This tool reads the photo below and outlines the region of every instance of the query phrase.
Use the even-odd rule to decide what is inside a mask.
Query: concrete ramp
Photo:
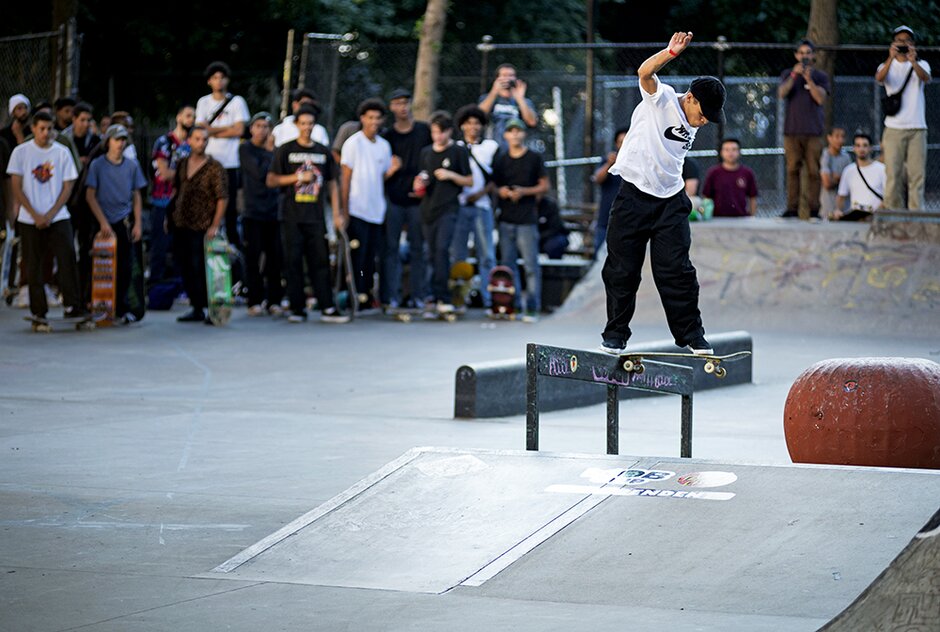
[[[469,597],[478,600],[508,600],[630,608],[635,624],[659,622],[665,616],[707,612],[708,629],[814,629],[843,610],[885,569],[936,510],[940,491],[940,472],[823,466],[765,466],[682,459],[416,448],[363,481],[212,570],[208,577],[437,594],[444,600]]]

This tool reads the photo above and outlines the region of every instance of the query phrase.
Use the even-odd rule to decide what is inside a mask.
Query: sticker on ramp
[[[591,483],[600,484],[623,485],[638,485],[669,480],[674,476],[676,472],[633,468],[625,470],[621,468],[588,468],[581,474],[581,478],[588,479]]]
[[[703,472],[696,472],[680,476],[676,481],[681,485],[685,486],[706,488],[719,487],[731,484],[737,480],[737,476],[733,472],[713,471],[705,471]]]
[[[682,499],[726,501],[733,498],[735,494],[730,492],[686,491],[629,487],[625,488],[617,487],[578,485],[568,485],[560,484],[546,487],[545,492],[590,495],[623,496]]]

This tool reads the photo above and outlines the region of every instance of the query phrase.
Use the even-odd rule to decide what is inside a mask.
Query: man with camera
[[[786,101],[786,109],[784,127],[784,150],[787,174],[787,205],[783,217],[797,217],[801,198],[801,170],[805,164],[807,170],[808,200],[811,217],[819,217],[821,179],[820,174],[820,161],[824,128],[824,106],[829,90],[829,79],[827,74],[815,67],[815,46],[811,40],[803,39],[795,52],[796,64],[782,72],[777,97]]]
[[[923,208],[927,138],[924,85],[931,80],[931,71],[928,62],[918,59],[912,28],[900,26],[895,29],[887,60],[879,66],[875,75],[876,82],[883,85],[886,91],[884,128],[881,145],[887,173],[884,202],[884,206],[889,209],[905,208],[902,192],[907,185],[907,209],[918,210]],[[891,97],[895,95],[900,95],[900,106],[895,102],[896,112],[891,106]]]
[[[516,69],[512,64],[501,64],[497,69],[497,74],[489,93],[481,97],[479,101],[479,108],[490,117],[492,126],[491,137],[498,142],[502,149],[506,149],[508,145],[504,134],[510,121],[515,120],[522,120],[530,130],[538,125],[538,118],[534,105],[526,96],[527,84],[522,80],[517,78]]]

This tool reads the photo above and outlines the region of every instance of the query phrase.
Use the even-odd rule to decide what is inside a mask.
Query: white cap
[[[10,97],[8,107],[8,111],[11,115],[16,107],[20,104],[24,104],[27,108],[27,109],[31,108],[31,102],[24,94],[18,93]]]

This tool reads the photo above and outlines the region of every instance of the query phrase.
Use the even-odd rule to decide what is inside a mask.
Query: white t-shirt
[[[352,169],[349,198],[349,214],[374,224],[381,224],[384,220],[386,209],[386,201],[384,193],[384,174],[390,168],[392,153],[390,143],[379,135],[371,142],[362,131],[357,131],[344,143],[341,152],[342,164]]]
[[[850,203],[849,208],[853,209],[874,210],[880,208],[883,202],[871,191],[859,175],[857,162],[847,166],[843,171],[838,190],[838,196],[849,198]],[[879,193],[883,195],[886,181],[886,172],[885,165],[878,161],[873,161],[869,165],[861,167],[861,171],[869,185]]]
[[[924,84],[914,71],[902,95],[901,109],[895,116],[885,116],[884,126],[893,129],[926,129]],[[912,67],[911,62],[893,60],[882,85],[886,88],[888,94],[895,94],[899,91]],[[931,71],[928,62],[918,59],[918,63],[929,75]],[[879,72],[885,65],[881,64],[878,68]]]
[[[473,183],[470,187],[465,187],[459,197],[460,205],[466,205],[468,196],[475,194],[485,188],[486,180],[481,165],[486,168],[488,172],[492,175],[492,166],[495,155],[499,149],[499,145],[495,140],[483,139],[480,143],[469,145],[472,156],[469,161]],[[486,209],[492,209],[490,195],[483,195],[474,202],[474,206]],[[462,140],[459,144],[463,145]]]
[[[654,75],[657,87],[655,93],[649,94],[640,86],[642,99],[633,112],[630,129],[619,151],[614,165],[610,168],[609,173],[618,175],[645,193],[661,198],[669,198],[685,188],[682,172],[684,159],[694,140],[697,130],[689,124],[675,91],[671,86],[664,84]]]
[[[6,174],[22,176],[23,192],[35,211],[42,214],[47,212],[53,207],[61,192],[65,182],[77,180],[78,173],[70,151],[61,144],[52,141],[47,148],[40,148],[33,139],[16,147],[11,154]],[[17,221],[35,226],[33,218],[24,207],[19,206]],[[56,222],[71,218],[66,206],[64,204],[52,220]]]
[[[241,140],[237,137],[227,138],[209,137],[206,153],[220,162],[225,169],[233,169],[240,167],[238,148]],[[247,124],[250,119],[250,113],[245,100],[240,96],[235,96],[226,106],[220,115],[211,123],[210,127],[225,127],[241,122]],[[207,123],[225,100],[215,100],[210,94],[198,99],[196,107],[196,123]]]
[[[289,115],[273,128],[272,133],[274,140],[275,147],[279,147],[293,140],[299,139],[299,131],[295,123],[295,116]],[[319,124],[315,124],[311,136],[312,140],[329,148],[329,137],[325,128]]]

